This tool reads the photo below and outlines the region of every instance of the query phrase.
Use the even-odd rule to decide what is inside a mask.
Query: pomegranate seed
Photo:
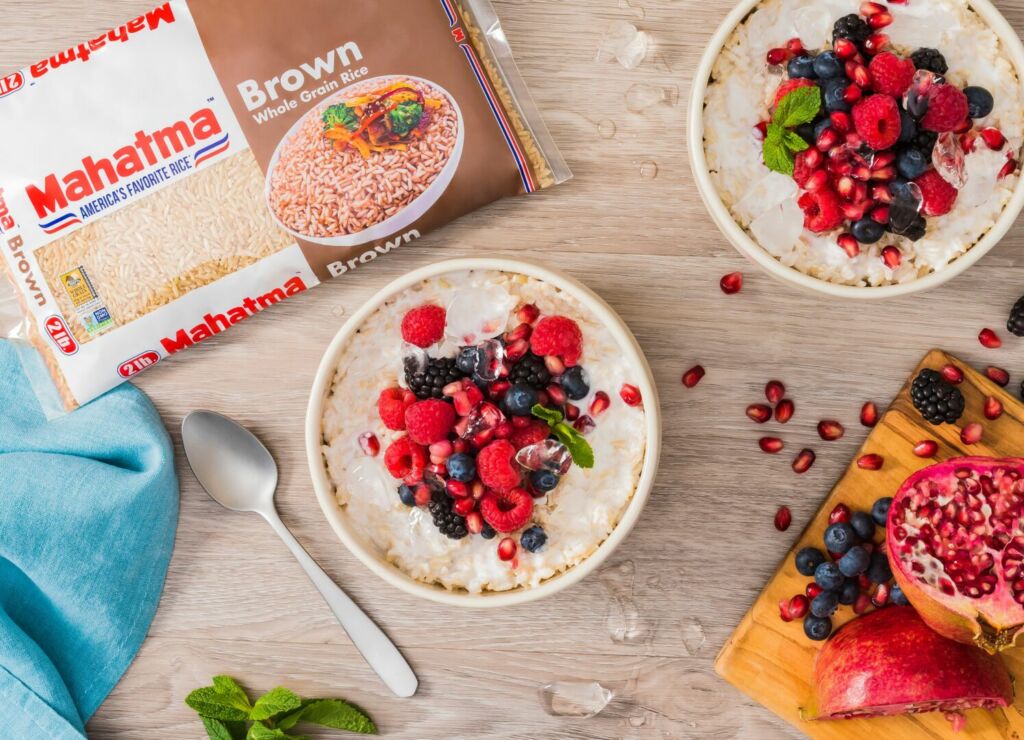
[[[850,131],[852,127],[852,121],[849,113],[842,111],[835,111],[830,114],[830,125],[837,131],[844,134]]]
[[[848,176],[842,176],[835,182],[835,190],[840,197],[850,200],[854,194],[855,183],[852,177]]]
[[[636,386],[628,384],[624,384],[620,390],[620,396],[627,405],[633,407],[639,406],[642,402],[642,397],[641,392]]]
[[[743,276],[741,272],[734,272],[721,277],[720,284],[721,289],[725,294],[730,295],[738,293],[742,289],[743,283]]]
[[[371,432],[367,432],[359,435],[358,442],[363,454],[370,457],[376,457],[380,452],[380,443],[376,435]]]
[[[467,530],[472,534],[478,534],[482,532],[484,523],[482,516],[479,512],[474,511],[471,512],[465,517]]]
[[[883,248],[881,253],[881,257],[886,266],[892,269],[897,269],[900,265],[902,261],[902,254],[899,248],[893,245],[890,245]]]
[[[795,408],[793,401],[789,399],[784,399],[780,401],[775,410],[775,417],[776,421],[782,424],[786,423],[792,418]]]
[[[872,186],[871,195],[872,200],[876,201],[882,204],[891,204],[893,199],[891,191],[888,185],[882,184],[876,184]]]
[[[878,410],[876,405],[872,402],[866,402],[862,407],[860,417],[860,421],[863,426],[870,428],[876,426],[878,419]]]
[[[566,371],[566,367],[563,361],[557,356],[553,355],[549,355],[544,357],[545,366],[551,375],[556,376],[561,376]]]
[[[876,30],[887,27],[893,23],[893,17],[888,11],[867,17],[868,24],[871,29]]]
[[[998,385],[1004,387],[1008,385],[1010,379],[1009,374],[1005,369],[995,366],[989,366],[984,370],[987,377]]]
[[[962,429],[960,437],[962,442],[966,445],[972,445],[981,441],[983,435],[984,429],[980,423],[975,422],[967,425]]]
[[[568,402],[565,406],[564,411],[566,420],[571,421],[577,420],[580,416],[580,411],[579,407]],[[521,418],[525,419],[525,417],[513,417],[516,418]]]
[[[598,391],[595,396],[589,408],[589,412],[592,417],[598,416],[604,413],[610,407],[610,397],[603,391]]]
[[[789,53],[793,55],[798,55],[804,51],[804,48],[802,42],[798,37],[790,38],[786,43],[786,48]]]
[[[792,468],[796,474],[801,474],[806,473],[815,462],[816,456],[813,450],[806,448],[798,453],[792,464]]]
[[[779,614],[782,621],[787,623],[793,620],[789,610],[789,603],[786,599],[779,600]]]
[[[792,619],[801,619],[806,615],[809,609],[809,600],[807,596],[803,594],[797,594],[790,599],[788,605],[788,613]]]
[[[804,186],[805,189],[810,192],[816,192],[821,190],[828,185],[828,174],[824,170],[818,169],[809,176]],[[818,151],[816,148],[814,151]]]
[[[817,149],[822,152],[827,152],[833,148],[839,141],[839,135],[830,127],[825,127],[818,136],[815,144]]]
[[[784,444],[781,439],[773,437],[764,437],[759,440],[759,445],[762,451],[769,454],[776,454],[784,448]]]
[[[766,60],[769,65],[779,65],[788,59],[789,53],[786,48],[774,48],[767,51]]]
[[[993,329],[985,328],[979,334],[978,338],[980,343],[987,348],[994,349],[998,348],[1002,346],[1002,341]]]
[[[864,43],[865,50],[870,54],[875,55],[885,48],[889,43],[889,36],[883,33],[874,33],[867,38]]]
[[[470,484],[472,498],[479,501],[487,491],[487,489],[481,481],[477,480]]]
[[[848,60],[845,65],[846,76],[851,79],[857,88],[857,97],[860,98],[861,88],[869,88],[871,83],[870,75],[866,66],[862,63],[852,60]],[[850,93],[849,86],[846,92]]]
[[[688,388],[692,388],[696,386],[705,375],[706,373],[705,369],[701,366],[697,365],[684,373],[682,377],[682,384]]]
[[[861,590],[865,592],[871,589],[872,585],[871,581],[868,575],[865,573],[858,576],[858,584]]]
[[[974,132],[970,131],[961,135],[959,141],[961,147],[965,153],[971,153],[975,151],[975,147],[977,136]]]
[[[851,510],[846,504],[840,503],[835,506],[829,515],[829,524],[832,524],[844,522],[849,522],[851,515]]]
[[[768,122],[765,121],[761,121],[754,125],[755,137],[757,140],[762,141],[766,138],[767,132]]]
[[[776,404],[780,402],[785,395],[785,387],[780,381],[772,380],[765,385],[765,395],[770,404]]]
[[[984,406],[984,414],[987,419],[994,420],[998,418],[1003,414],[1004,408],[1002,402],[992,396],[988,396],[985,401]]]
[[[508,344],[523,339],[528,340],[532,333],[532,328],[529,323],[519,323],[512,331],[506,333],[504,336],[505,343]]]
[[[877,152],[871,164],[871,170],[877,170],[895,163],[896,155],[892,150]]]
[[[511,387],[511,383],[505,380],[499,380],[491,383],[488,387],[488,396],[493,400],[500,400]]]
[[[447,474],[446,471],[446,465],[437,463],[433,463],[429,465],[428,464],[427,469],[432,472],[439,476],[443,476]]]
[[[529,350],[529,343],[527,339],[519,339],[505,346],[505,359],[512,363],[518,362],[526,355]]]
[[[963,382],[964,378],[963,372],[957,367],[951,364],[947,364],[941,368],[940,373],[946,381],[952,384],[959,384]]]
[[[820,437],[826,441],[834,441],[843,437],[845,432],[844,428],[838,421],[830,420],[822,420],[817,426],[817,430]]]
[[[454,450],[452,442],[444,439],[443,441],[432,444],[428,448],[431,458],[436,457],[442,460],[445,460],[451,456]]]
[[[838,57],[843,60],[847,60],[853,58],[857,53],[857,48],[855,44],[847,38],[837,38],[834,42],[834,50]]]
[[[873,171],[871,174],[871,179],[875,181],[889,182],[895,179],[897,175],[896,167],[886,166]]]
[[[1007,161],[1000,170],[996,179],[1001,180],[1015,172],[1017,168],[1018,164],[1016,160],[1011,153],[1007,153]]]
[[[934,457],[938,450],[938,443],[933,440],[928,439],[918,442],[913,448],[913,452],[916,457],[927,458]]]
[[[874,605],[879,608],[883,607],[888,603],[890,592],[890,585],[887,583],[882,583],[878,588],[871,600]]]
[[[761,424],[765,423],[771,419],[772,415],[772,411],[771,407],[765,404],[752,404],[746,408],[746,415],[755,422]]]
[[[579,417],[573,424],[574,429],[584,435],[589,434],[596,426],[596,424],[590,416],[585,415]]]
[[[875,222],[884,226],[889,223],[890,217],[890,210],[888,206],[884,205],[879,205],[871,210],[868,215]]]
[[[837,239],[838,245],[841,247],[848,257],[852,259],[856,257],[860,254],[860,247],[855,237],[851,234],[847,233],[842,233]]]
[[[432,493],[431,488],[424,484],[419,484],[414,491],[414,498],[417,506],[426,506],[432,501]]]
[[[776,513],[774,519],[774,525],[778,531],[786,531],[792,523],[792,516],[790,510],[787,506],[781,506]]]
[[[877,14],[887,12],[885,7],[879,3],[875,2],[866,1],[861,4],[859,10],[859,14],[865,17],[870,17]]]
[[[997,151],[1001,150],[1005,144],[1005,137],[999,129],[988,127],[981,130],[979,134],[984,141],[987,147],[992,150]]]
[[[564,390],[560,385],[553,383],[548,386],[545,390],[546,393],[550,402],[559,407],[564,406],[567,401],[567,397]],[[622,387],[624,391],[626,386]],[[639,396],[639,391],[636,392]]]
[[[453,505],[453,510],[460,516],[464,517],[475,511],[477,505],[477,501],[470,497],[464,497],[456,500]]]
[[[875,454],[865,454],[856,461],[859,468],[866,470],[876,471],[881,469],[884,464],[884,459],[881,455]]]
[[[517,550],[517,545],[514,539],[510,537],[505,537],[499,542],[497,550],[499,559],[503,561],[510,561],[515,557]]]
[[[515,432],[512,423],[506,420],[499,423],[494,429],[494,436],[498,439],[508,439]]]
[[[862,96],[862,89],[856,84],[850,84],[845,90],[843,94],[843,98],[846,103],[852,104],[858,101]],[[860,75],[862,79],[868,74],[866,68],[862,65],[858,65],[854,72]],[[857,70],[864,70],[861,74]]]
[[[818,169],[824,163],[824,155],[815,148],[809,148],[802,152],[804,164],[811,169]]]
[[[969,118],[965,118],[963,122],[953,129],[953,133],[959,134],[963,134],[969,132],[973,125],[973,120]]]
[[[519,322],[523,324],[531,325],[540,317],[540,309],[534,304],[527,304],[518,309],[516,316]]]
[[[861,615],[868,611],[872,605],[871,597],[865,593],[860,593],[854,603],[853,608],[854,614]]]
[[[808,599],[812,600],[821,593],[823,592],[823,588],[814,582],[809,582],[805,589],[805,593]]]

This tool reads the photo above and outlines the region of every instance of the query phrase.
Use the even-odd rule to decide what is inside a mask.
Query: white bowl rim
[[[709,78],[721,50],[735,28],[763,0],[742,0],[725,18],[712,37],[694,74],[688,112],[689,121],[687,138],[692,172],[701,198],[716,225],[737,250],[779,280],[804,289],[841,298],[880,299],[906,295],[938,286],[959,275],[976,262],[998,243],[1014,223],[1024,206],[1024,176],[1019,177],[1014,192],[990,230],[968,251],[940,270],[906,283],[875,287],[859,287],[828,282],[782,264],[755,241],[736,222],[723,202],[709,174],[704,147],[703,106]],[[987,0],[966,0],[966,4],[976,11],[996,34],[1016,70],[1019,81],[1024,82],[1024,46],[1016,33],[1000,12]]]
[[[628,535],[638,520],[653,488],[660,458],[662,438],[660,405],[652,371],[635,337],[618,314],[599,296],[576,279],[535,263],[515,258],[496,257],[492,258],[461,258],[441,261],[410,272],[381,289],[344,323],[328,347],[317,370],[307,409],[305,428],[307,460],[320,507],[337,536],[364,565],[388,583],[407,593],[445,605],[480,608],[508,606],[530,602],[556,593],[577,583],[599,567]],[[480,594],[454,591],[415,580],[395,566],[377,557],[353,536],[336,500],[322,456],[322,412],[325,399],[335,375],[337,359],[351,335],[388,299],[428,278],[464,270],[493,270],[522,274],[548,282],[575,297],[605,325],[638,370],[637,383],[644,399],[647,440],[644,462],[635,492],[620,520],[609,536],[581,563],[546,580],[536,587]]]

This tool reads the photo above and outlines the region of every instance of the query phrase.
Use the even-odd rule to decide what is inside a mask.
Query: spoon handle
[[[370,666],[397,697],[406,698],[414,695],[418,687],[418,679],[406,660],[388,637],[355,603],[347,594],[340,589],[311,557],[289,531],[276,513],[260,512],[288,547],[319,591],[356,647]]]

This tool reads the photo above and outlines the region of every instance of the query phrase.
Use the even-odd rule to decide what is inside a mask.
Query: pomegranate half
[[[1010,676],[1000,657],[943,637],[929,628],[912,607],[893,606],[877,610],[853,620],[842,627],[820,650],[814,668],[817,697],[817,719],[847,719],[942,711],[957,729],[963,724],[962,712],[974,708],[994,709],[1007,706],[1012,700],[1013,692]]]
[[[1012,458],[959,457],[920,470],[908,478],[895,495],[889,511],[887,525],[887,551],[893,573],[904,594],[925,621],[940,634],[960,642],[973,643],[992,653],[1015,645],[1024,626],[1024,459]]]

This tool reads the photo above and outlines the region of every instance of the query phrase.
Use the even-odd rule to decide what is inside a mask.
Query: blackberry
[[[445,537],[455,540],[460,540],[468,535],[465,519],[453,511],[453,499],[441,491],[435,491],[432,495],[432,499],[428,507],[434,524]]]
[[[866,21],[856,14],[850,14],[840,18],[835,22],[833,30],[833,38],[846,38],[858,44],[862,43],[871,35],[872,31]]]
[[[544,390],[551,382],[551,375],[546,366],[543,358],[528,352],[512,369],[508,379],[513,385],[524,384],[536,390]]]
[[[910,142],[910,146],[924,154],[927,161],[931,162],[932,152],[938,139],[938,133],[923,129],[919,129]]]
[[[442,391],[445,386],[463,378],[464,374],[456,367],[456,361],[451,358],[430,358],[424,370],[418,370],[410,363],[406,363],[405,374],[406,384],[420,400],[424,400],[430,398],[445,399]]]
[[[1008,331],[1017,336],[1024,336],[1024,297],[1020,297],[1016,302],[1010,312],[1007,324]]]
[[[928,70],[937,74],[944,75],[948,70],[948,66],[944,57],[938,50],[931,48],[924,47],[914,51],[911,55],[911,59],[915,66],[919,70]]]
[[[914,406],[929,423],[936,425],[943,423],[955,423],[963,413],[965,405],[964,397],[959,389],[949,383],[936,371],[925,368],[913,381],[910,393]]]

